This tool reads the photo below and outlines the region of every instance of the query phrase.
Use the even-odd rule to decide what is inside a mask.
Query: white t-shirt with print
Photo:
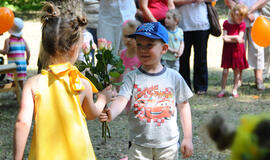
[[[152,148],[162,148],[167,147],[173,145],[177,143],[179,139],[179,131],[177,123],[177,109],[176,105],[188,100],[193,94],[180,74],[176,71],[172,69],[164,67],[162,71],[154,74],[145,72],[141,67],[137,69],[128,73],[124,77],[123,84],[120,89],[119,95],[127,98],[129,100],[131,96],[131,108],[128,114],[129,128],[129,138],[131,142],[141,146]]]

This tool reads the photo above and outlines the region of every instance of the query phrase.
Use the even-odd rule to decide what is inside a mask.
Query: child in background
[[[131,38],[128,37],[128,36],[136,31],[136,29],[140,24],[141,23],[135,20],[127,20],[127,21],[123,23],[122,32],[123,32],[122,39],[123,43],[127,47],[120,51],[120,57],[123,61],[123,63],[125,67],[125,72],[124,74],[128,73],[128,72],[138,68],[141,64],[136,54],[136,43],[135,39]]]
[[[223,31],[224,29],[223,38],[224,42],[221,67],[224,68],[223,70],[221,86],[221,91],[217,94],[219,95],[216,96],[220,98],[225,96],[225,90],[227,79],[229,72],[229,68],[232,68],[234,72],[234,84],[232,92],[233,97],[237,98],[239,96],[237,92],[238,87],[241,85],[242,74],[242,70],[248,68],[248,63],[246,59],[246,55],[244,41],[244,34],[246,26],[245,25],[244,19],[247,15],[248,11],[248,7],[243,4],[236,4],[232,9],[230,12],[232,19],[232,21],[226,20],[223,25]]]
[[[140,24],[140,22],[136,20],[128,20],[124,22],[122,28],[122,40],[126,48],[120,51],[120,57],[123,61],[123,63],[125,67],[125,71],[123,75],[122,74],[118,81],[120,82],[123,80],[123,76],[129,72],[141,66],[141,63],[138,58],[136,54],[136,43],[135,39],[128,37],[128,36],[136,31],[136,29]],[[126,111],[128,112],[130,108],[131,102],[130,100],[126,107]]]
[[[84,29],[82,34],[83,38],[83,42],[81,51],[80,52],[78,57],[78,61],[81,61],[85,62],[84,52],[86,52],[90,51],[91,47],[94,49],[97,49],[97,47],[94,41],[93,37],[91,33],[86,30],[88,29]],[[94,53],[92,54],[91,52],[91,58],[94,58]],[[92,46],[90,46],[90,42],[92,42]]]
[[[83,28],[88,24],[84,18],[74,14],[69,15],[60,13],[59,9],[53,3],[46,3],[43,9],[43,15],[41,19],[42,23],[42,39],[41,44],[43,49],[41,53],[47,55],[47,62],[43,63],[49,66],[43,65],[44,67],[40,74],[34,76],[28,79],[23,90],[21,105],[15,126],[14,141],[14,160],[19,160],[23,159],[24,151],[31,126],[33,116],[34,118],[34,131],[28,160],[53,159],[64,159],[95,160],[95,154],[90,139],[85,119],[95,119],[102,111],[107,102],[112,98],[111,85],[99,93],[94,85],[85,77],[72,65],[77,59],[79,51],[81,47],[82,35]],[[98,93],[98,98],[94,104],[93,93]],[[69,8],[69,5],[64,6]]]
[[[162,65],[163,63],[166,67],[174,69],[177,71],[179,71],[180,64],[179,63],[179,57],[183,54],[184,46],[184,37],[182,29],[178,27],[179,22],[181,17],[178,11],[174,9],[175,10],[169,10],[166,15],[165,21],[165,25],[168,31],[169,40],[168,45],[169,45],[168,52],[162,56]]]
[[[9,30],[10,36],[9,38],[5,40],[4,49],[0,51],[1,54],[7,54],[8,61],[9,65],[11,63],[16,63],[17,69],[16,67],[18,79],[21,89],[23,89],[24,81],[26,79],[27,75],[27,66],[29,63],[30,55],[30,51],[28,46],[26,42],[22,36],[22,30],[24,26],[23,20],[17,17],[15,17],[13,27]],[[13,75],[12,73],[8,73],[8,80],[14,81],[13,80]],[[26,59],[25,56],[25,52],[26,54]]]
[[[134,34],[130,35],[130,36],[135,38],[137,47],[137,55],[142,64],[139,68],[126,74],[123,81],[124,83],[121,87],[118,96],[114,100],[109,108],[104,110],[106,111],[100,115],[100,121],[106,121],[110,122],[122,112],[131,97],[131,108],[128,114],[129,128],[129,139],[131,144],[128,157],[129,160],[142,159],[157,159],[178,160],[179,130],[177,124],[177,107],[179,111],[184,135],[184,138],[181,144],[181,152],[184,159],[191,156],[193,151],[192,136],[192,126],[190,106],[188,100],[193,94],[181,76],[177,71],[166,67],[161,64],[161,56],[167,52],[168,48],[168,34],[166,28],[158,22],[153,22],[149,23],[145,23],[139,26]]]

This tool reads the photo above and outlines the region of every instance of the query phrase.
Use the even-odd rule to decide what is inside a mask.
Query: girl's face
[[[239,24],[243,21],[244,18],[241,14],[240,16],[239,10],[238,12],[237,10],[233,13],[232,18],[234,22],[234,23]]]
[[[134,38],[129,38],[128,35],[133,34],[135,31],[131,29],[127,28],[124,28],[123,31],[122,35],[123,34],[122,38],[124,45],[128,48],[135,48],[136,46],[136,42]]]
[[[171,28],[175,28],[177,25],[177,21],[174,19],[172,14],[167,14],[165,20],[165,26],[170,29]]]

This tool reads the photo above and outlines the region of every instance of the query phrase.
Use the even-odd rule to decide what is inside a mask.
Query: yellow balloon
[[[270,22],[263,16],[259,16],[255,21],[252,27],[251,32],[251,36],[253,41],[258,45],[262,47],[266,47],[270,45]]]

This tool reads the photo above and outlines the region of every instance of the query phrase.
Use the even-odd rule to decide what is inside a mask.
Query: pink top
[[[130,71],[138,68],[141,64],[141,63],[138,58],[137,56],[131,57],[127,57],[126,54],[127,49],[126,48],[122,50],[120,56],[120,57],[123,61],[123,63],[125,67],[125,71]]]
[[[167,11],[168,11],[168,0],[149,0],[148,3],[148,7],[152,14],[157,20],[161,20],[165,19]],[[147,20],[145,19],[145,21],[149,21]]]

